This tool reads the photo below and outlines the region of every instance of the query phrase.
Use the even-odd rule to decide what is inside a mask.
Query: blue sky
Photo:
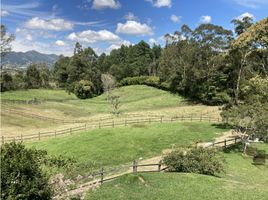
[[[180,29],[180,25],[187,24],[193,29],[201,23],[211,23],[223,26],[228,29],[232,30],[233,26],[230,22],[232,19],[247,15],[252,17],[257,21],[268,16],[268,0],[40,0],[36,1],[26,0],[2,0],[1,11],[1,23],[7,26],[9,32],[14,34],[16,38],[12,45],[14,51],[21,51],[36,50],[45,53],[51,53],[68,55],[72,55],[74,45],[76,41],[80,42],[84,48],[90,46],[99,54],[103,52],[108,53],[115,48],[119,48],[121,44],[129,45],[144,40],[151,44],[156,43],[163,44],[162,36],[168,33],[172,33]]]

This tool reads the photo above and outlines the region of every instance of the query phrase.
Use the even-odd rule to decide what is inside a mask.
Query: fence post
[[[200,121],[202,121],[202,114],[201,112]]]
[[[137,172],[137,163],[135,159],[133,162],[133,173]]]
[[[99,130],[101,127],[101,125],[99,121]]]
[[[161,170],[162,161],[161,159],[158,165],[158,172],[162,171]]]
[[[2,144],[4,144],[4,136],[2,136]]]
[[[181,119],[182,122],[184,120],[184,116],[182,114]]]
[[[224,147],[226,148],[227,147],[227,143],[225,138],[224,143]]]
[[[127,124],[127,120],[125,118],[125,127]]]
[[[191,115],[191,123],[192,121],[192,113]]]
[[[21,132],[21,140],[23,143],[23,136]]]
[[[56,138],[56,129],[54,134],[55,136]]]
[[[151,118],[149,118],[149,123],[151,123]]]
[[[41,139],[41,135],[39,131],[38,135],[39,141]]]
[[[103,184],[104,176],[104,168],[102,166],[100,174],[101,176],[101,181],[100,179],[101,184]]]
[[[237,142],[237,137],[235,137],[235,145]]]
[[[72,128],[70,128],[70,134],[72,134]]]
[[[87,126],[86,128],[86,122],[85,125],[85,132],[86,130]]]

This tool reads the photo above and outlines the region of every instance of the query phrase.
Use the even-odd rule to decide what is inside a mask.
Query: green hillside
[[[112,200],[141,200],[161,199],[170,200],[176,199],[191,200],[209,200],[213,199],[224,200],[228,199],[259,200],[264,200],[268,199],[268,165],[264,166],[256,166],[252,165],[252,158],[244,158],[238,153],[224,154],[227,161],[226,174],[223,174],[219,177],[215,177],[195,174],[175,173],[155,173],[131,174],[123,176],[111,182],[102,185],[100,189],[88,192],[87,200],[97,200],[101,199]]]

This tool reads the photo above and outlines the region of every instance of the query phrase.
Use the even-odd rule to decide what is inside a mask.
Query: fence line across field
[[[29,112],[29,110],[23,109],[14,109],[16,108],[2,106],[1,111],[2,113],[3,111],[9,114],[13,114],[18,115],[24,117],[46,121],[50,121],[54,123],[62,124],[81,123],[86,123],[100,121],[106,120],[110,120],[114,118],[114,116],[100,117],[101,118],[90,119],[80,120],[62,119],[54,118],[36,114]],[[130,117],[160,117],[164,115],[154,114],[124,114],[121,116]],[[204,116],[204,117],[211,113],[213,113],[219,110],[218,108],[205,112],[201,112],[200,116]],[[191,113],[187,115],[189,116],[194,114],[192,113]]]
[[[186,116],[182,115],[182,116],[167,117],[165,116],[151,117],[145,118],[147,117],[135,119],[128,118],[122,119],[121,118],[108,121],[104,121],[102,120],[97,122],[91,123],[86,123],[82,125],[69,128],[51,131],[44,132],[40,132],[33,134],[26,135],[20,134],[22,135],[14,137],[4,136],[2,134],[1,141],[2,145],[6,142],[17,141],[36,140],[40,140],[43,138],[56,137],[60,135],[65,135],[70,134],[70,135],[76,132],[81,131],[91,130],[112,127],[124,126],[136,124],[151,123],[156,123],[179,122],[190,122],[197,121],[201,122],[204,121],[209,122],[220,123],[223,121],[219,118],[215,118],[207,116],[201,116],[199,117],[191,115],[192,116]]]

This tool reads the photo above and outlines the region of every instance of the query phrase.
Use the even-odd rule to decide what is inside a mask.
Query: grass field
[[[175,199],[192,200],[209,200],[213,199],[224,200],[228,199],[233,200],[264,200],[268,199],[268,165],[264,166],[256,166],[252,165],[252,158],[248,157],[242,157],[241,153],[225,153],[224,156],[226,157],[227,163],[226,174],[221,174],[220,177],[215,177],[195,174],[177,173],[146,173],[125,175],[111,182],[104,184],[98,189],[88,193],[87,200],[97,200],[101,199],[112,200],[140,200],[138,199],[147,200],[171,200]]]
[[[188,145],[198,140],[211,140],[222,132],[227,130],[219,128],[208,123],[171,123],[169,124],[158,124],[144,125],[116,128],[104,129],[96,130],[75,135],[26,144],[29,146],[33,146],[39,149],[46,149],[50,155],[62,155],[67,158],[72,158],[77,161],[73,170],[74,175],[78,173],[82,174],[91,172],[90,170],[100,169],[100,167],[112,166],[116,166],[127,163],[140,158],[148,158],[162,154],[162,150],[170,148],[174,145]]]
[[[34,90],[16,91],[4,92],[1,97],[2,99],[15,100],[29,100],[35,98],[42,100],[50,100],[37,105],[27,104],[2,104],[3,107],[10,108],[48,117],[70,120],[82,120],[103,117],[111,115],[112,109],[111,105],[106,99],[106,93],[92,99],[82,100],[77,99],[74,95],[68,95],[64,90],[58,90],[32,89]],[[219,118],[219,112],[215,106],[207,106],[199,104],[193,104],[184,100],[181,96],[151,87],[139,85],[135,86],[128,86],[119,88],[114,91],[116,94],[120,96],[121,105],[120,110],[122,114],[147,114],[170,115],[181,115],[192,114],[195,116],[200,116],[200,114],[208,114]],[[52,127],[56,128],[62,126],[59,124],[54,124],[47,122],[42,122],[38,119],[31,119],[29,120],[18,117],[11,116],[2,112],[2,125],[1,130],[3,135],[8,136],[13,136],[23,134],[35,134],[41,131],[47,131],[48,126],[50,131]],[[61,102],[56,100],[64,100]]]
[[[8,91],[1,94],[1,99],[6,100],[32,100],[35,98],[38,100],[72,100],[77,99],[75,95],[73,94],[69,94],[65,91],[63,90],[59,90],[41,89],[30,89],[28,90],[9,91]]]

